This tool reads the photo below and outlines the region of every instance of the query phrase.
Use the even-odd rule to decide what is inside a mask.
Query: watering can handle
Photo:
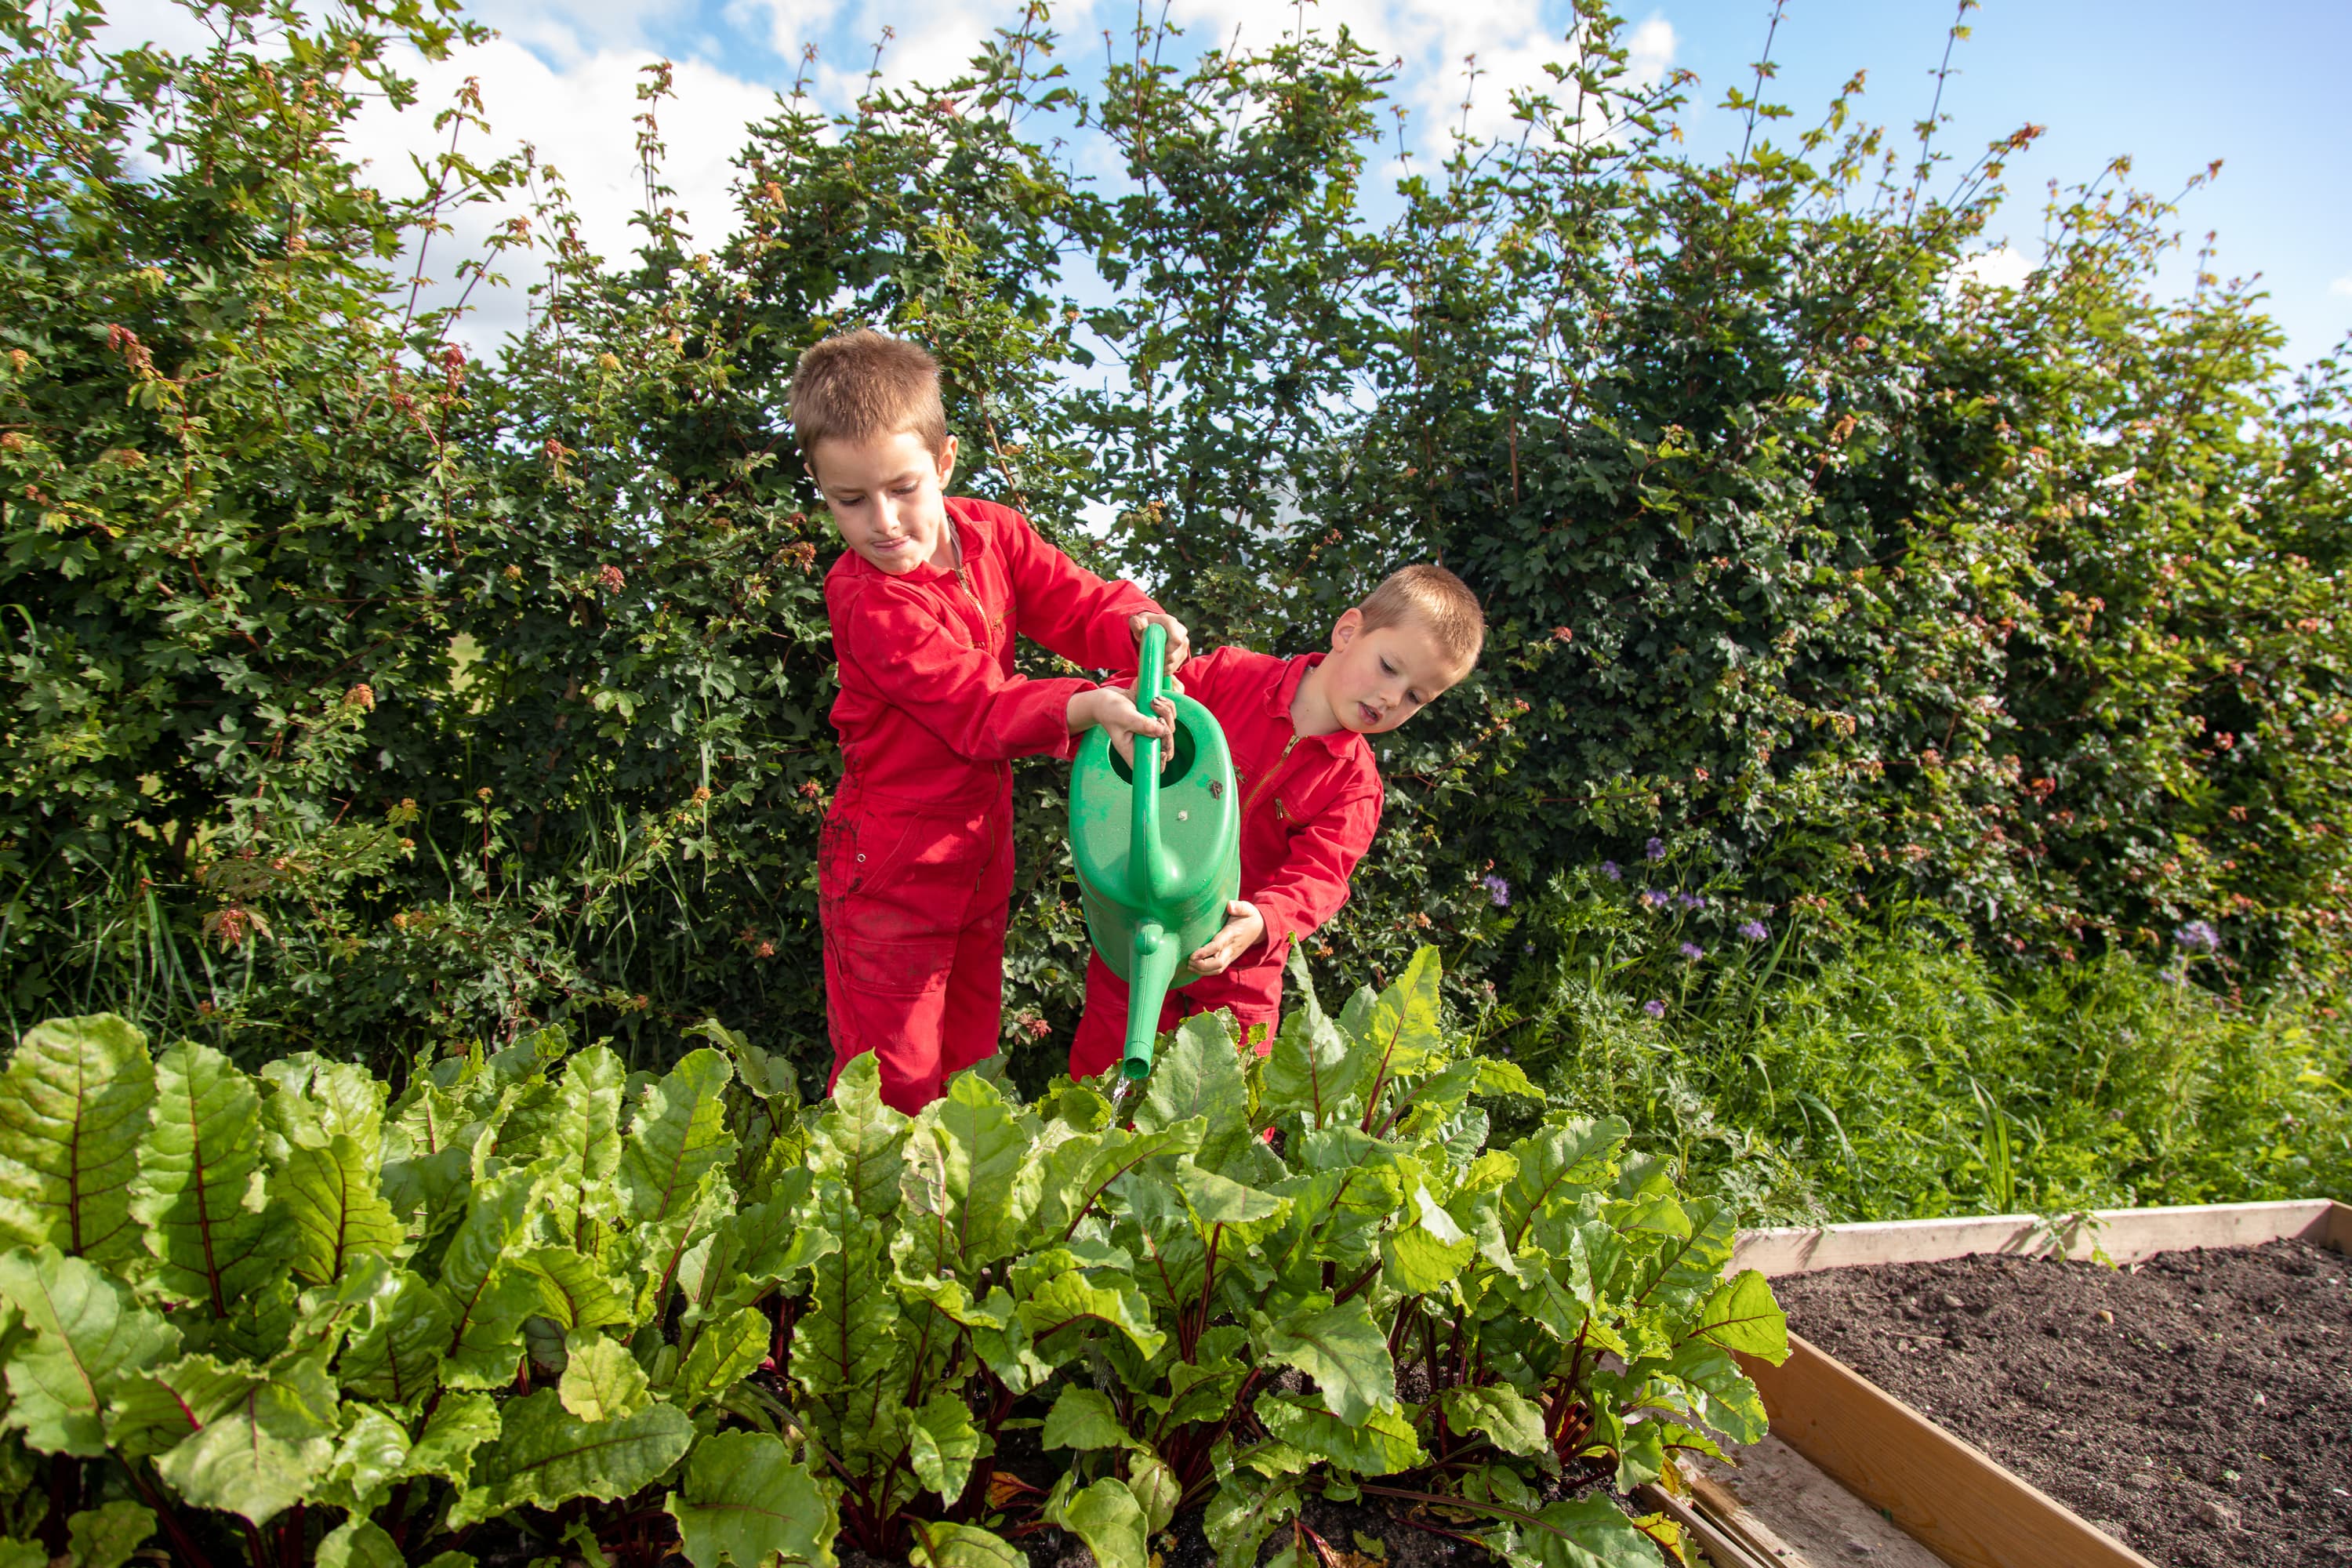
[[[1160,835],[1160,795],[1161,740],[1138,736],[1134,750],[1131,822],[1129,852],[1129,892],[1139,908],[1156,910],[1172,889],[1176,876]],[[1165,667],[1167,633],[1164,626],[1153,623],[1144,627],[1139,646],[1136,700],[1139,710],[1148,714],[1166,691]]]

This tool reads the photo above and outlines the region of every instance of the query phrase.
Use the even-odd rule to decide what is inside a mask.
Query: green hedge
[[[1693,162],[1668,135],[1682,83],[1633,83],[1604,16],[1586,16],[1592,49],[1512,136],[1377,193],[1386,77],[1344,36],[1170,67],[1147,37],[1080,93],[1030,14],[943,92],[875,96],[837,123],[796,99],[746,134],[738,237],[691,255],[654,193],[634,261],[591,258],[548,171],[441,157],[423,195],[383,196],[337,140],[362,90],[409,94],[383,64],[396,39],[436,55],[470,37],[456,16],[407,0],[320,20],[213,11],[226,42],[199,56],[98,48],[91,13],[4,4],[0,102],[0,632],[10,714],[0,738],[0,945],[12,1021],[110,1006],[255,1059],[303,1047],[377,1059],[566,1018],[650,1065],[714,1014],[814,1073],[822,1066],[811,876],[816,828],[835,772],[820,577],[835,549],[779,418],[797,350],[843,322],[878,321],[940,353],[972,489],[1020,504],[1074,552],[1147,580],[1211,642],[1300,648],[1389,564],[1443,555],[1486,594],[1496,629],[1477,678],[1381,748],[1391,788],[1383,836],[1315,961],[1391,974],[1422,941],[1446,941],[1465,989],[1555,956],[1492,920],[1490,899],[1661,843],[1737,882],[1757,911],[1932,902],[2019,963],[2163,946],[2192,921],[2217,928],[2223,984],[2293,982],[2332,964],[2345,877],[2347,384],[2332,363],[2290,379],[2251,289],[2209,280],[2178,301],[2150,292],[2169,210],[2110,176],[2057,203],[2042,268],[2014,292],[1958,280],[1996,208],[2001,145],[1964,169],[1925,149],[1915,177],[1842,99],[1818,132],[1778,141],[1768,106],[1740,158]],[[1041,1083],[1074,1016],[1082,937],[1059,841],[1060,778],[1025,768],[1007,1031],[1021,1081]],[[490,363],[469,363],[414,271],[541,278],[530,329]],[[528,200],[480,258],[420,241],[476,200]]]

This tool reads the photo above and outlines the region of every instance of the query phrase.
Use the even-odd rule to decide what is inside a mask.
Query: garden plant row
[[[6,1364],[1,1563],[117,1568],[151,1539],[184,1568],[372,1568],[553,1557],[647,1565],[676,1549],[696,1568],[835,1562],[835,1542],[915,1563],[1021,1565],[1020,1539],[1054,1527],[1083,1540],[1105,1568],[1145,1568],[1153,1537],[1192,1509],[1223,1563],[1317,1560],[1303,1500],[1377,1499],[1522,1565],[1655,1564],[1679,1543],[1668,1521],[1629,1517],[1611,1494],[1670,1473],[1669,1451],[1759,1436],[1765,1412],[1732,1352],[1783,1356],[1786,1325],[1760,1274],[1726,1278],[1734,1217],[1715,1200],[1683,1201],[1661,1163],[1623,1151],[1624,1124],[1549,1113],[1509,1147],[1487,1147],[1487,1100],[1533,1094],[1515,1067],[1471,1053],[1441,1026],[1436,955],[1424,950],[1393,985],[1327,1016],[1305,984],[1267,1058],[1243,1058],[1217,1023],[1188,1021],[1130,1101],[1065,1082],[1026,1105],[979,1071],[912,1120],[880,1104],[870,1057],[850,1066],[829,1102],[802,1107],[784,1063],[722,1027],[659,1077],[551,1030],[423,1066],[398,1090],[358,1068],[300,1054],[248,1074],[202,1043],[161,1051],[110,1015],[52,1020],[23,1037],[0,1083],[0,1347]],[[996,1463],[1013,1433],[1044,1458],[1021,1475]]]

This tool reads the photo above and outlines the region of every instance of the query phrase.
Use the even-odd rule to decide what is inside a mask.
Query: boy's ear
[[[948,489],[956,466],[959,450],[958,439],[950,434],[945,440],[936,455],[937,473],[940,486],[943,492]]]
[[[1331,634],[1331,648],[1334,653],[1340,652],[1349,646],[1361,630],[1363,616],[1360,607],[1351,606],[1341,614],[1335,623]]]

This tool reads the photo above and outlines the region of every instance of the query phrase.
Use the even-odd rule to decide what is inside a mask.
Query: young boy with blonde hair
[[[834,1078],[857,1054],[877,1053],[884,1100],[909,1115],[940,1096],[945,1077],[994,1052],[1000,1035],[1003,950],[1013,877],[1011,759],[1026,754],[1072,755],[1076,736],[1098,723],[1124,739],[1171,734],[1165,716],[1139,713],[1129,692],[1083,679],[1024,679],[1013,669],[1016,633],[1083,667],[1133,676],[1141,628],[1155,622],[1168,627],[1171,671],[1189,647],[1186,629],[1129,583],[1105,584],[1043,540],[1019,513],[988,501],[945,496],[958,453],[946,424],[936,363],[919,346],[867,330],[831,337],[803,353],[791,384],[791,416],[804,462],[846,547],[824,584],[841,689],[830,714],[843,750],[844,775],[822,830],[818,860],[819,914]]]
[[[1443,566],[1423,564],[1400,569],[1338,618],[1328,650],[1286,659],[1230,647],[1182,665],[1182,688],[1215,716],[1232,750],[1241,805],[1241,898],[1228,905],[1228,923],[1188,960],[1200,980],[1169,993],[1157,1026],[1164,1033],[1187,1016],[1224,1007],[1234,1015],[1244,1040],[1263,1056],[1279,1017],[1285,960],[1290,946],[1331,919],[1348,897],[1350,874],[1378,830],[1383,789],[1367,737],[1392,731],[1469,673],[1483,645],[1484,610],[1469,588]],[[1129,988],[1095,955],[1087,967],[1086,1008],[1069,1058],[1074,1078],[1103,1073],[1120,1058],[1127,1024]]]

